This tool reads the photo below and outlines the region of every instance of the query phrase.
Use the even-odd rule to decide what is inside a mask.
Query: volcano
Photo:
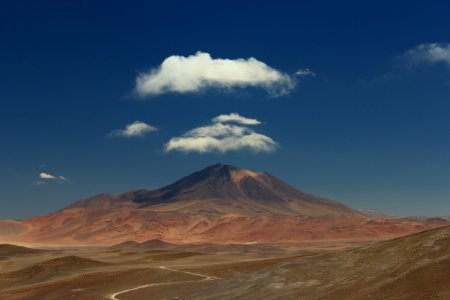
[[[339,203],[302,192],[267,173],[261,173],[235,167],[230,165],[216,164],[194,173],[181,179],[174,183],[153,191],[143,190],[132,191],[117,196],[102,194],[86,200],[75,203],[68,208],[117,208],[132,205],[137,208],[158,212],[174,212],[188,214],[217,216],[229,214],[237,214],[243,216],[274,215],[299,215],[315,217],[320,216],[333,216],[364,217],[362,213]]]
[[[118,195],[102,194],[75,203],[57,212],[21,221],[14,221],[14,227],[28,229],[11,231],[11,221],[0,221],[0,240],[31,244],[58,245],[110,245],[128,241],[144,242],[148,240],[161,240],[171,243],[234,243],[293,242],[332,239],[365,239],[398,236],[448,224],[446,220],[436,223],[418,219],[374,218],[340,203],[302,192],[268,173],[257,172],[228,165],[216,164],[194,173],[164,187],[153,190],[135,190]],[[1,235],[2,227],[9,234]]]

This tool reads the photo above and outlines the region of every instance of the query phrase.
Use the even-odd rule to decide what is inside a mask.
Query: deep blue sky
[[[410,64],[403,54],[421,44],[450,42],[450,1],[268,1],[242,2],[222,1],[169,1],[165,4],[155,4],[150,1],[1,1],[0,8],[0,218],[24,218],[57,210],[74,201],[102,192],[118,193],[137,188],[156,188],[213,163],[220,162],[270,173],[305,191],[340,201],[356,208],[373,209],[400,215],[450,215],[450,62]],[[278,70],[291,74],[300,68],[310,68],[318,76],[302,78],[290,95],[274,98],[257,88],[228,91],[209,89],[200,93],[167,94],[149,99],[138,99],[132,94],[137,74],[157,66],[169,55],[191,55],[200,50],[210,53],[214,58],[255,58]],[[274,153],[255,153],[243,150],[224,154],[164,152],[163,143],[219,115],[233,112],[263,121],[257,131],[272,137],[280,146]],[[108,138],[107,133],[137,120],[159,127],[158,131],[139,139]],[[45,186],[33,185],[41,171],[70,178],[72,183],[52,182]]]

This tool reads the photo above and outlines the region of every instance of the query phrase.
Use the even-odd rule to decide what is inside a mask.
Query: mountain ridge
[[[112,245],[127,241],[144,242],[150,240],[162,240],[168,243],[178,244],[195,243],[212,243],[223,244],[297,242],[327,240],[381,239],[395,237],[449,224],[448,220],[442,219],[436,220],[405,218],[379,218],[370,216],[340,203],[300,191],[268,173],[251,171],[227,165],[216,164],[193,173],[163,187],[153,190],[135,190],[116,195],[104,193],[74,203],[58,211],[42,216],[38,216],[22,221],[0,221],[0,241],[37,245],[74,245]]]

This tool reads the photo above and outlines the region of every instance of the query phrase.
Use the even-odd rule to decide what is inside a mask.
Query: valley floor
[[[130,247],[54,249],[37,251],[9,245],[0,245],[0,299],[113,299],[117,300],[152,299],[436,299],[450,299],[450,226],[379,243],[349,242],[305,243],[297,244],[208,245],[187,247],[180,249],[146,249]]]

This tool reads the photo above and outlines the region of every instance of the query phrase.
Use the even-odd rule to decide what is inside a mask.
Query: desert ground
[[[159,241],[151,241],[144,243],[129,242],[109,247],[48,248],[34,249],[7,244],[0,245],[0,299],[162,299],[435,299],[450,299],[450,227],[444,227],[386,241],[337,241],[273,244],[252,244],[220,245],[210,244],[188,245],[174,245]]]

